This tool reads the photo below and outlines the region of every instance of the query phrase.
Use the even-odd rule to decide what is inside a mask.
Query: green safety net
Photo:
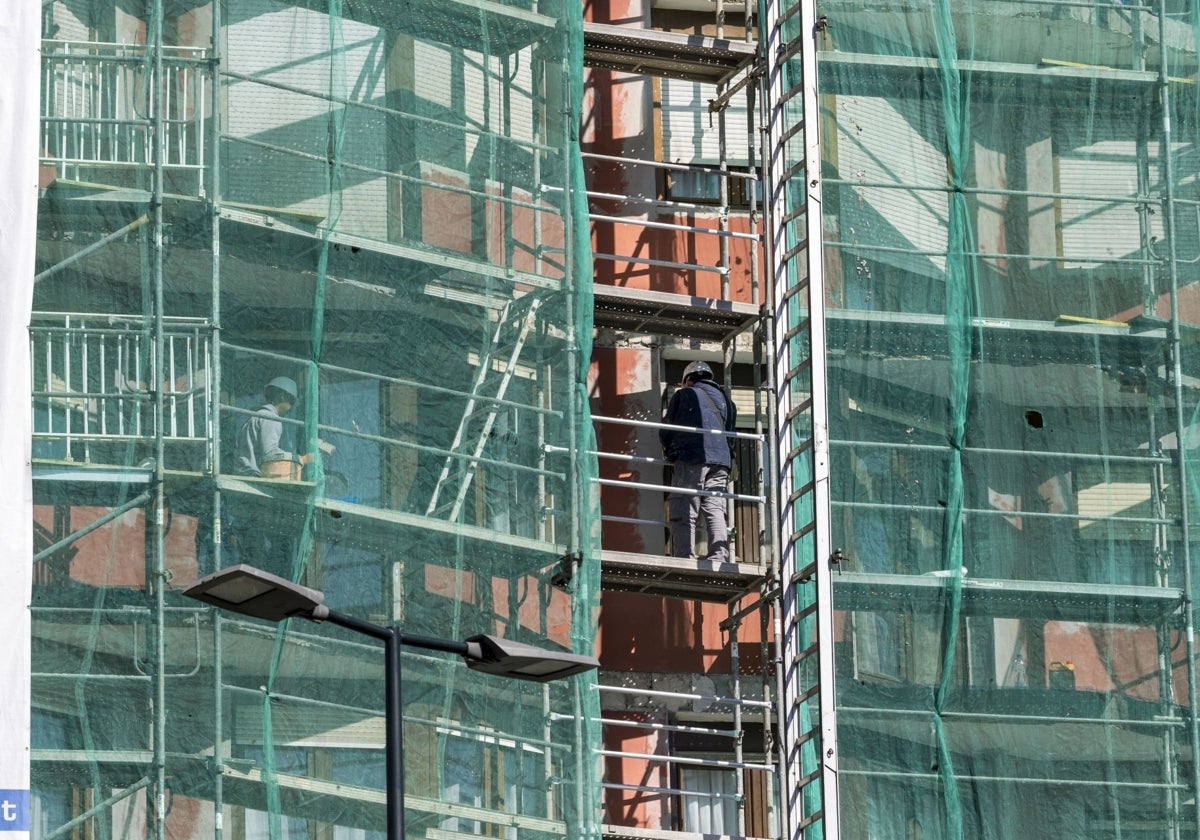
[[[42,162],[35,297],[30,334],[34,376],[33,837],[382,838],[385,826],[384,663],[381,642],[336,626],[293,618],[277,624],[214,609],[181,594],[202,575],[243,563],[322,591],[332,609],[374,624],[453,641],[483,633],[556,651],[593,654],[598,596],[591,431],[584,382],[591,345],[590,259],[577,132],[582,71],[581,7],[559,0],[412,3],[387,0],[259,0],[43,3]],[[543,684],[478,673],[457,656],[406,646],[402,658],[406,837],[577,837],[597,834],[595,672]],[[253,449],[258,424],[281,431],[279,447]],[[280,417],[261,421],[268,402]]]
[[[883,4],[821,0],[817,34],[832,481],[832,540],[845,554],[834,576],[841,824],[843,838],[1152,838],[1195,835],[1197,790],[1192,541],[1197,509],[1197,287],[1200,271],[1195,10],[1182,3],[934,2]]]

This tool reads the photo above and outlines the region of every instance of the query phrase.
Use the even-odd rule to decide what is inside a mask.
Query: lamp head
[[[486,673],[535,682],[546,682],[581,673],[598,668],[600,663],[595,657],[578,655],[568,652],[545,649],[488,635],[476,635],[465,640],[469,651],[463,656],[469,668]]]
[[[276,622],[295,616],[320,621],[328,616],[328,608],[323,603],[325,594],[245,564],[238,564],[217,571],[204,577],[183,591],[183,595],[228,611]]]

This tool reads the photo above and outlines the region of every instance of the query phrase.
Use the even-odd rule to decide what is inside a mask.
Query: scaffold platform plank
[[[601,557],[601,576],[603,590],[633,592],[664,597],[677,597],[717,603],[729,603],[761,583],[765,576],[764,570],[757,564],[730,562],[721,563],[699,559],[692,559],[614,551],[603,551]]]
[[[1167,337],[1165,325],[1135,320],[1128,324],[1065,319],[1049,320],[979,317],[958,327],[973,333],[972,352],[977,359],[984,352],[990,362],[1012,359],[1026,365],[1036,362],[1095,364],[1098,358],[1114,357],[1119,353],[1135,356],[1160,354]],[[952,328],[942,315],[829,308],[826,313],[830,344],[840,350],[860,350],[876,354],[883,347],[891,357],[906,358],[925,356],[944,359],[947,355],[947,331]],[[1183,341],[1185,349],[1200,345],[1200,330],[1184,329]]]
[[[512,285],[522,284],[537,288],[560,289],[563,285],[562,279],[518,270],[473,257],[468,254],[434,249],[429,246],[388,242],[369,237],[326,228],[317,224],[296,221],[286,212],[256,208],[245,208],[226,204],[217,213],[222,220],[269,232],[277,236],[288,235],[305,239],[316,240],[398,259],[414,267],[428,267],[434,272],[430,275],[446,284],[474,288],[481,276],[488,276]]]
[[[758,840],[757,838],[734,835],[726,835],[704,834],[694,832],[674,831],[605,824],[601,829],[602,835],[613,840]]]
[[[379,508],[333,499],[320,499],[314,504],[318,513],[324,514],[318,524],[318,534],[337,534],[342,542],[360,541],[382,549],[395,550],[397,536],[408,528],[431,534],[440,534],[482,544],[492,544],[522,551],[541,553],[559,559],[566,551],[565,545],[502,532],[482,526],[457,523],[403,511]]]
[[[445,535],[480,544],[496,545],[512,549],[545,554],[552,558],[561,557],[566,551],[565,546],[556,542],[502,532],[482,526],[452,522],[405,511],[378,507],[344,500],[311,495],[315,486],[312,482],[221,476],[216,483],[222,492],[235,494],[249,503],[267,505],[276,504],[300,506],[311,504],[316,515],[314,521],[318,538],[323,538],[369,550],[394,551],[400,538],[415,532],[430,535]]]
[[[33,491],[35,504],[64,504],[114,507],[125,503],[134,496],[147,490],[153,485],[155,473],[152,466],[123,466],[93,463],[35,459],[33,463]],[[162,478],[169,494],[189,492],[204,479],[201,472],[179,470],[166,470]]]
[[[506,46],[515,50],[555,31],[556,19],[533,11],[535,3],[521,4],[488,0],[442,0],[436,4],[399,2],[392,0],[345,0],[339,7],[343,17],[361,23],[439,43],[461,46],[465,44],[487,45],[494,51]],[[290,0],[295,5],[327,15],[330,6],[324,0]]]
[[[757,52],[756,44],[744,41],[588,22],[584,26],[584,63],[589,67],[716,84],[735,75],[752,64]]]
[[[963,615],[1031,619],[1046,621],[1074,621],[1104,624],[1152,625],[1178,613],[1184,603],[1184,594],[1180,588],[1030,580],[978,579],[966,577],[961,580],[961,611]],[[948,576],[846,572],[833,576],[834,606],[838,611],[915,612],[927,613],[943,611],[949,607],[955,580]]]
[[[274,785],[282,801],[282,813],[314,820],[325,820],[331,812],[339,813],[346,824],[381,831],[385,815],[384,808],[387,794],[385,790],[285,773],[273,773],[269,781],[261,769],[246,762],[230,762],[222,766],[221,773],[228,799],[243,805],[261,810],[267,810],[267,793],[269,785]],[[566,825],[561,821],[532,815],[511,813],[421,796],[405,792],[404,803],[406,809],[449,818],[467,819],[487,824],[508,827],[517,832],[535,832],[558,836],[566,836]],[[346,803],[356,803],[361,807],[347,808]]]
[[[1032,56],[1027,63],[1006,61],[960,60],[955,63],[958,70],[971,76],[974,92],[987,99],[1003,99],[1031,89],[1030,85],[1060,91],[1096,88],[1120,96],[1144,96],[1153,91],[1159,80],[1156,71],[1123,69],[1117,67],[1039,60]],[[918,89],[925,74],[937,71],[938,59],[924,56],[894,56],[822,50],[817,54],[822,93],[840,94],[854,78],[856,95],[886,95],[905,88]],[[864,81],[879,86],[877,91],[863,90]],[[1044,25],[1063,26],[1062,22],[1043,21]],[[1191,83],[1186,79],[1172,78],[1173,83]],[[1092,39],[1095,33],[1089,28],[1083,27]]]
[[[744,330],[757,321],[761,314],[760,306],[748,303],[600,284],[594,286],[595,326],[632,332],[720,340]]]

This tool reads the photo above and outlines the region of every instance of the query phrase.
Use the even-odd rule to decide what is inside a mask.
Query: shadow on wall
[[[654,353],[646,347],[626,348],[599,347],[594,350],[589,380],[593,412],[597,415],[657,422],[661,417],[661,399],[655,373]],[[605,550],[639,553],[662,554],[665,550],[665,526],[661,524],[665,519],[663,494],[658,491],[605,485],[600,488],[602,516],[638,519],[639,523],[604,521],[602,527],[602,545]],[[660,458],[662,453],[656,430],[600,422],[596,424],[598,448],[603,453]],[[663,468],[655,464],[638,464],[602,457],[598,466],[603,479],[660,485],[664,483]]]

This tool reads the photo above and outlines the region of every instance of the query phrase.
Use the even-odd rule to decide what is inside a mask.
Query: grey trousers
[[[667,496],[668,518],[673,556],[694,558],[697,515],[703,516],[708,537],[708,552],[705,559],[723,562],[729,559],[727,519],[727,500],[721,497],[671,493]],[[729,478],[729,468],[715,465],[675,463],[672,472],[672,483],[674,487],[697,490],[726,491]]]

